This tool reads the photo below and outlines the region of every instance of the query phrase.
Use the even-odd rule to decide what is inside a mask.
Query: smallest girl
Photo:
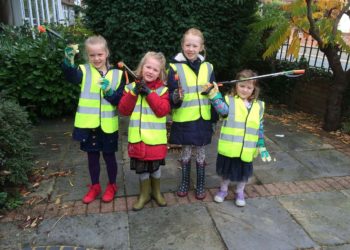
[[[235,204],[242,207],[246,205],[244,194],[244,189],[247,182],[253,173],[253,166],[252,162],[258,149],[263,161],[271,161],[271,157],[265,147],[264,138],[263,121],[264,107],[265,105],[263,101],[258,100],[259,92],[259,87],[256,80],[249,80],[238,82],[232,90],[230,94],[223,99],[215,83],[213,88],[209,93],[209,97],[215,109],[224,119],[219,139],[218,148],[218,153],[216,165],[216,171],[218,175],[222,177],[220,189],[213,199],[221,204],[228,195],[228,187],[231,181],[237,182],[235,194]],[[258,75],[251,70],[246,69],[237,74],[236,79],[240,80]]]
[[[166,60],[163,54],[159,52],[149,52],[144,55],[137,68],[136,74],[140,79],[136,82],[130,84],[126,86],[123,96],[118,107],[121,115],[131,116],[128,131],[128,154],[130,158],[130,164],[131,170],[135,170],[139,176],[140,188],[140,194],[137,201],[133,206],[133,211],[141,210],[153,197],[159,206],[166,206],[167,204],[160,191],[161,165],[165,165],[165,159],[167,152],[167,143],[166,116],[170,111],[170,104],[168,90],[165,86],[166,74],[165,68]]]

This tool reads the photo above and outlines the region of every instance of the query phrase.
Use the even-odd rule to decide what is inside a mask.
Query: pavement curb
[[[50,203],[42,203],[32,207],[24,207],[10,212],[1,219],[0,223],[25,220],[30,216],[32,218],[40,217],[45,219],[63,216],[67,216],[84,215],[102,213],[125,212],[132,211],[132,204],[137,201],[137,196],[120,196],[109,203],[105,203],[98,199],[89,204],[84,204],[81,200],[72,201],[68,201],[61,204]],[[350,189],[350,176],[340,176],[338,177],[329,177],[310,180],[300,181],[284,182],[264,184],[250,184],[245,187],[245,194],[247,199],[251,199],[261,197],[270,197],[315,192],[336,191]],[[178,197],[175,192],[168,192],[163,194],[169,206],[173,206],[193,203],[208,202],[214,202],[213,198],[218,188],[206,189],[206,197],[202,200],[197,200],[193,190],[190,190],[187,197]],[[230,189],[226,200],[234,200],[234,191]],[[148,208],[159,207],[153,200],[144,207]]]

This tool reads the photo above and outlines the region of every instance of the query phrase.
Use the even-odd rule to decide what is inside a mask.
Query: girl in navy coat
[[[183,197],[187,195],[189,190],[190,182],[191,160],[192,150],[195,149],[196,155],[197,180],[196,185],[196,199],[205,199],[205,145],[211,143],[212,132],[213,134],[211,107],[208,97],[200,94],[202,90],[208,82],[213,82],[215,79],[212,65],[204,60],[206,58],[199,53],[205,51],[203,34],[199,29],[191,28],[184,33],[181,43],[182,52],[177,54],[171,61],[168,76],[168,84],[172,108],[172,125],[170,135],[170,143],[182,145],[182,148],[180,160],[182,168],[182,174],[181,183],[178,190],[177,195]]]

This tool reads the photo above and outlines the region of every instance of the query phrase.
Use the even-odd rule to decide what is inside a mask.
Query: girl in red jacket
[[[160,175],[161,177],[160,165],[165,165],[165,158],[167,153],[166,116],[170,111],[170,104],[168,90],[164,83],[166,79],[166,70],[165,72],[166,59],[162,53],[152,52],[148,52],[141,60],[135,73],[141,78],[136,82],[130,84],[126,86],[118,108],[121,115],[131,116],[128,131],[128,154],[130,158],[130,167],[139,174],[140,186],[140,194],[137,201],[133,206],[133,211],[141,210],[148,201],[152,198],[157,202],[159,206],[166,206],[166,202],[160,191]]]

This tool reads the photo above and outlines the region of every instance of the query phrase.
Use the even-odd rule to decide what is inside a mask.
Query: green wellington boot
[[[140,193],[137,201],[133,206],[133,210],[136,211],[143,209],[143,208],[151,199],[150,193],[151,189],[151,184],[150,179],[145,179],[147,180],[140,181]]]
[[[156,201],[159,206],[166,206],[167,204],[165,199],[161,193],[160,190],[160,178],[151,178],[151,184],[152,190],[151,194],[152,198]]]

